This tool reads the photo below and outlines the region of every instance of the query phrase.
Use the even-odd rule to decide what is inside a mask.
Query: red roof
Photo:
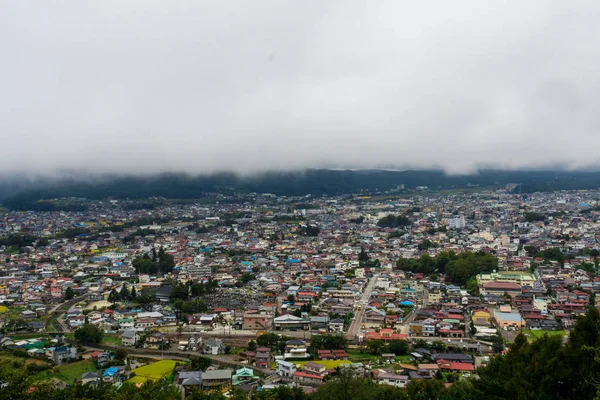
[[[306,378],[322,380],[323,378],[324,377],[317,375],[298,371],[296,372],[295,372],[293,376],[303,377]]]
[[[472,364],[459,362],[451,362],[444,360],[438,360],[437,365],[442,369],[444,369],[456,371],[474,371],[474,367]]]

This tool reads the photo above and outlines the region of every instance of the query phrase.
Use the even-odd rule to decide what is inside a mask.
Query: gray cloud
[[[600,1],[580,1],[575,7],[567,2],[541,0],[492,2],[478,1],[431,2],[338,0],[285,2],[278,0],[236,1],[107,1],[3,2],[0,8],[0,171],[47,173],[63,170],[94,172],[145,172],[182,171],[196,173],[228,169],[240,172],[311,167],[440,167],[456,174],[482,167],[525,168],[558,165],[574,168],[595,167],[599,164],[596,149],[600,143],[600,68],[599,24]]]

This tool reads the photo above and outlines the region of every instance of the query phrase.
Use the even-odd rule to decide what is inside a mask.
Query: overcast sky
[[[175,171],[201,173],[227,169],[242,172],[313,167],[362,168],[443,168],[452,173],[468,172],[480,167],[529,168],[556,165],[572,168],[599,167],[600,130],[600,1],[479,1],[399,1],[312,0],[122,1],[18,1],[0,1],[0,172],[28,171],[49,173],[62,170],[129,173]]]

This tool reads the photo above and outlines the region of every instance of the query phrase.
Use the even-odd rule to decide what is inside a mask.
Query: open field
[[[19,340],[39,338],[41,339],[49,336],[44,333],[18,333],[16,334],[9,334],[8,336],[12,339],[16,341]]]
[[[95,362],[88,360],[83,360],[57,366],[45,371],[38,372],[32,376],[33,380],[38,381],[42,381],[55,378],[70,384],[76,380],[80,380],[83,373],[90,371],[95,371],[97,370]]]
[[[19,369],[20,367],[19,363],[23,363],[21,365],[35,364],[42,365],[50,365],[50,363],[44,360],[40,360],[31,358],[25,358],[14,356],[10,354],[0,353],[0,364],[2,365],[10,371]]]
[[[137,384],[140,383],[144,383],[149,379],[141,376],[135,376],[126,381],[129,383]]]
[[[167,376],[171,375],[174,369],[177,364],[177,362],[173,360],[162,360],[145,366],[137,368],[133,371],[135,374],[135,376],[127,382],[138,383],[142,383],[149,379],[156,380],[160,379]]]
[[[527,336],[529,340],[531,340],[543,337],[546,333],[549,336],[564,336],[568,333],[567,332],[563,330],[554,331],[536,330],[532,330],[526,329],[528,330],[523,330],[523,333]]]
[[[8,307],[4,306],[5,305],[0,305],[0,313],[3,313],[9,311]]]
[[[362,353],[358,350],[347,350],[349,360],[353,362],[359,362],[376,361],[380,358],[379,357],[365,352]]]
[[[120,346],[122,343],[121,339],[119,336],[113,335],[105,335],[102,340],[102,344],[109,345],[115,345]]]

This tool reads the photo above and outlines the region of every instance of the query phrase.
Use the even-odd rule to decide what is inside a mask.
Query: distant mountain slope
[[[39,181],[19,186],[13,181],[12,185],[2,198],[3,205],[12,209],[32,209],[32,204],[39,200],[66,197],[79,197],[91,199],[122,198],[136,199],[157,196],[168,198],[199,198],[211,193],[255,192],[294,196],[310,194],[317,195],[336,195],[361,192],[385,191],[403,185],[407,188],[426,186],[433,190],[455,188],[463,188],[469,185],[488,186],[521,183],[523,192],[562,190],[569,189],[595,189],[600,187],[600,172],[530,171],[483,171],[472,175],[452,176],[436,170],[420,171],[411,170],[403,171],[375,170],[340,170],[315,169],[298,172],[269,172],[251,177],[241,177],[231,173],[224,173],[209,175],[191,176],[183,174],[165,174],[148,177],[127,176],[123,177],[104,177],[93,179],[79,180],[74,178],[48,182]],[[3,189],[0,183],[0,194]]]

